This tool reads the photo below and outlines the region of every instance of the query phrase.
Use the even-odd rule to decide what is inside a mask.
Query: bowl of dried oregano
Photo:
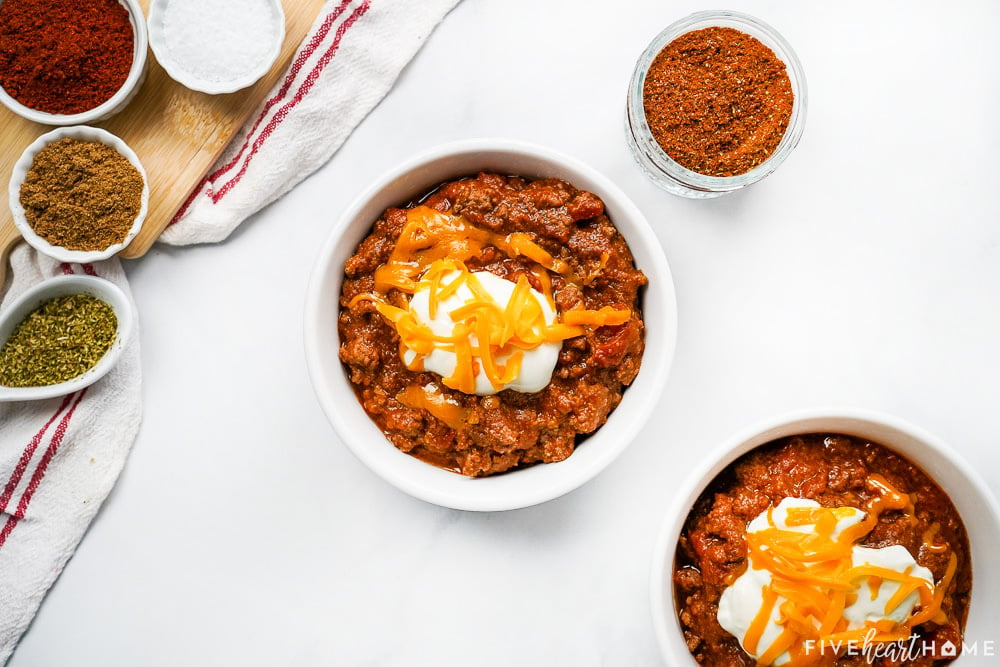
[[[28,289],[0,313],[0,402],[42,399],[68,394],[93,384],[111,370],[118,360],[133,329],[134,306],[124,292],[113,283],[100,277],[84,275],[65,275],[48,279]]]

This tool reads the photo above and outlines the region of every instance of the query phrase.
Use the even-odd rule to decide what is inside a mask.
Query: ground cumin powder
[[[706,175],[724,177],[745,173],[762,163],[773,153],[783,136],[791,118],[794,96],[785,65],[770,48],[746,33],[728,27],[711,27],[685,33],[665,46],[650,65],[643,86],[643,106],[646,119],[655,140],[671,158],[688,169]]]
[[[28,223],[37,234],[51,244],[71,250],[99,251],[124,241],[140,211],[144,181],[140,172],[123,156],[111,147],[101,142],[63,138],[44,147],[35,157],[20,190],[20,200]]]

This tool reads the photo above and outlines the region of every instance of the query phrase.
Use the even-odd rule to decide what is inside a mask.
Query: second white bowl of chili
[[[860,542],[869,547],[886,547],[916,540],[907,547],[919,564],[933,567],[936,586],[948,580],[947,594],[955,597],[948,610],[954,614],[942,625],[931,622],[912,628],[914,643],[905,641],[891,650],[907,664],[924,659],[941,665],[958,656],[957,664],[967,664],[973,651],[996,651],[995,620],[1000,614],[1000,602],[992,594],[1000,585],[1000,575],[992,563],[1000,538],[1000,507],[984,481],[960,455],[933,435],[898,418],[858,408],[829,408],[798,411],[761,422],[729,438],[693,472],[668,509],[653,555],[651,573],[651,606],[654,625],[664,661],[670,665],[750,665],[756,663],[718,623],[714,615],[723,602],[711,603],[715,588],[733,586],[735,575],[746,572],[746,534],[758,520],[741,530],[722,526],[766,512],[777,496],[818,500],[824,507],[857,507],[864,512],[880,512],[862,502],[894,490],[910,500],[910,509],[890,510]],[[805,646],[808,661],[822,656],[821,664],[868,665],[891,649],[885,644],[846,639],[839,645],[820,649],[817,641]],[[857,630],[838,630],[842,638],[857,635]],[[947,563],[950,554],[957,554],[955,571]],[[952,622],[965,629],[956,638]],[[700,565],[688,562],[694,554],[704,562]],[[759,646],[774,640],[763,634]],[[963,659],[963,640],[969,651]]]

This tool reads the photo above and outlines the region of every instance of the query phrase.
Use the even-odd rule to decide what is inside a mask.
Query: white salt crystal
[[[281,23],[278,11],[271,0],[170,0],[164,5],[163,22],[163,35],[170,59],[178,66],[201,80],[220,83],[241,79],[259,69],[271,54],[276,41],[282,37],[277,34]]]

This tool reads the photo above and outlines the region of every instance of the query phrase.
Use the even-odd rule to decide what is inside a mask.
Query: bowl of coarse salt
[[[148,20],[149,42],[157,60],[171,78],[190,89],[211,94],[231,93],[252,85],[267,73],[279,56],[285,33],[285,19],[280,0],[153,0],[150,5]]]

